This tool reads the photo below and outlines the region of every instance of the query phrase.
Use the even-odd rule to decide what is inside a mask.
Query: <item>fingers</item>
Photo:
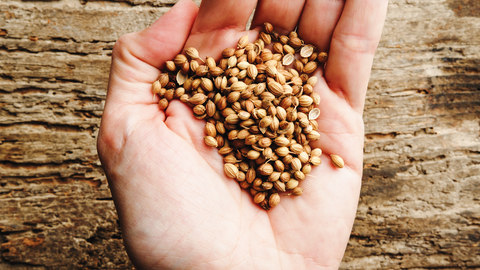
[[[343,9],[346,0],[307,0],[301,16],[298,29],[299,35],[301,37],[306,41],[311,43],[316,46],[318,51],[328,52],[332,35]]]
[[[193,47],[197,48],[202,59],[209,55],[219,61],[222,50],[228,47],[235,47],[239,38],[246,34],[246,27],[249,17],[255,8],[256,0],[229,1],[221,0],[204,0],[201,4],[199,12],[192,29],[191,34],[186,44],[186,47]],[[251,38],[253,40],[253,33]]]
[[[172,9],[156,21],[149,27],[139,32],[128,34],[121,37],[117,42],[114,47],[112,55],[112,62],[106,108],[112,108],[112,104],[122,104],[153,103],[152,98],[151,86],[159,74],[159,68],[162,68],[166,60],[173,59],[183,46],[191,29],[193,22],[198,11],[198,7],[190,0],[182,0],[175,5]]]
[[[263,26],[263,22],[268,22],[272,24],[279,33],[284,34],[288,33],[290,31],[294,30],[298,22],[304,6],[305,0],[260,0],[257,5],[254,17],[252,21],[251,28],[259,26]]]
[[[256,1],[254,0],[231,1],[219,0],[203,0],[200,6],[200,9],[192,30],[192,34],[203,33],[221,29],[233,29],[239,31],[245,31],[248,20],[252,12],[255,7]]]
[[[388,0],[347,0],[339,21],[333,33],[330,46],[329,57],[325,70],[324,77],[330,89],[344,95],[346,99],[357,112],[362,113],[367,87],[372,65],[374,54],[381,36],[383,26],[387,10]]]
[[[120,53],[115,55],[125,58],[129,54],[154,67],[159,68],[163,66],[166,60],[173,59],[176,54],[178,54],[187,39],[199,8],[191,0],[181,0],[172,8],[149,27],[139,32],[123,36],[119,41],[121,48],[117,48]],[[126,51],[127,55],[121,53]]]

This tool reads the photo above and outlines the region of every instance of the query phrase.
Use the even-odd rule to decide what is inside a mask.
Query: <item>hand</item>
[[[253,43],[263,22],[270,22],[279,32],[288,33],[298,25],[299,36],[322,51],[329,51],[329,59],[325,68],[317,70],[318,82],[314,90],[321,95],[319,126],[321,138],[311,146],[323,149],[322,164],[314,169],[300,185],[306,189],[301,197],[282,196],[281,203],[268,212],[254,204],[249,193],[224,175],[222,159],[217,150],[203,145],[204,121],[194,119],[191,109],[179,101],[173,101],[165,112],[159,110],[158,99],[152,101],[151,88],[166,60],[171,60],[185,47],[196,46],[202,58],[209,56],[218,58],[223,48],[235,46],[238,39],[247,33],[245,29],[249,16],[257,4],[255,0],[232,1],[218,0],[204,0],[199,10],[190,0],[182,0],[146,30],[122,36],[114,46],[108,93],[98,141],[98,151],[108,179],[121,223],[125,246],[132,261],[138,269],[337,269],[342,259],[355,217],[361,183],[364,131],[362,112],[374,53],[379,42],[387,7],[387,0],[354,0],[340,1],[322,0],[258,1],[251,29],[248,33]],[[339,154],[345,161],[345,168],[339,169],[332,165],[328,154]]]

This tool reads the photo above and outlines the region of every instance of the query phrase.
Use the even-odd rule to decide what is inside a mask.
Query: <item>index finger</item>
[[[324,77],[330,89],[345,95],[345,97],[349,103],[357,112],[362,113],[374,55],[380,39],[386,15],[388,0],[347,0],[338,23],[333,33],[330,46],[329,57],[325,70]]]

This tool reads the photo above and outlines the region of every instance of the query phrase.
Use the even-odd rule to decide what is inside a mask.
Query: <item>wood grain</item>
[[[124,250],[117,217],[105,177],[96,153],[96,139],[105,98],[112,46],[121,35],[143,29],[167,11],[176,0],[129,0],[107,1],[69,0],[36,1],[4,0],[0,5],[0,269],[134,269]],[[480,269],[480,67],[480,3],[476,0],[390,0],[386,24],[374,62],[365,105],[364,118],[366,128],[363,185],[357,216],[341,269]]]

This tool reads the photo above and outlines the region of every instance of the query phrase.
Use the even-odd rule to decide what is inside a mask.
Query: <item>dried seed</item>
[[[265,200],[265,194],[264,192],[261,192],[257,193],[254,197],[254,203],[259,204]]]
[[[264,28],[265,32],[269,34],[273,32],[273,27],[270,23],[266,22],[264,24]]]
[[[237,47],[240,48],[245,48],[247,45],[249,41],[249,36],[248,34],[243,36],[238,40]]]
[[[311,164],[315,166],[317,166],[321,164],[322,162],[319,156],[311,156],[310,161]]]
[[[303,71],[304,73],[309,74],[313,73],[317,68],[317,62],[313,61],[311,62],[309,62],[304,66]]]
[[[309,106],[313,103],[313,99],[309,96],[305,95],[303,95],[297,100],[299,101],[299,105],[304,107],[308,107]]]
[[[208,146],[213,147],[217,147],[218,145],[218,144],[215,138],[211,136],[205,136],[204,139],[205,144]]]
[[[239,172],[237,167],[233,164],[229,163],[225,163],[224,166],[224,171],[226,175],[230,178],[231,178],[235,179],[238,175]]]
[[[335,166],[339,168],[343,168],[344,167],[344,163],[343,159],[340,156],[332,154],[331,153],[330,157],[332,161],[332,162]]]
[[[285,185],[287,190],[295,189],[298,185],[300,183],[296,180],[289,180]]]
[[[247,68],[247,74],[250,78],[255,79],[257,76],[258,75],[258,71],[256,66],[252,64],[250,64]]]
[[[312,150],[310,154],[312,157],[315,156],[320,157],[322,154],[322,150],[320,148],[316,148]]]
[[[240,81],[238,81],[234,83],[230,86],[230,89],[233,91],[239,92],[243,91],[247,89],[248,85],[247,86],[244,82]]]
[[[294,37],[290,36],[290,38],[289,43],[292,47],[297,48],[303,45],[303,41],[297,37]]]
[[[316,131],[315,130],[311,131],[307,136],[307,138],[309,141],[318,140],[320,138],[320,134]]]
[[[306,175],[310,173],[312,169],[311,165],[309,164],[305,164],[302,168],[302,172]]]
[[[316,76],[312,76],[308,78],[307,83],[308,84],[312,86],[313,87],[315,86],[318,80],[318,77]]]
[[[303,164],[307,163],[309,160],[309,156],[306,152],[302,152],[298,154],[298,158],[301,162]]]
[[[328,60],[328,56],[326,52],[322,52],[320,53],[319,53],[317,57],[317,61],[320,63],[324,63]]]
[[[182,54],[178,54],[174,59],[173,61],[176,66],[178,67],[182,67],[185,62],[189,60],[187,58],[186,56]]]
[[[262,39],[264,43],[268,45],[269,44],[271,43],[271,36],[268,34],[264,32],[261,32],[260,34],[260,38]]]
[[[281,192],[285,192],[286,190],[286,188],[285,183],[280,180],[273,182],[274,186],[274,188],[279,191]]]
[[[292,170],[297,171],[298,171],[302,168],[301,161],[297,158],[293,158],[291,164],[290,164],[292,168]]]
[[[273,207],[277,206],[280,202],[280,195],[278,193],[274,193],[270,195],[268,205],[269,203],[269,206],[273,208]]]
[[[228,58],[234,55],[235,51],[235,49],[233,48],[227,48],[223,50],[222,53],[222,57],[224,58]]]
[[[260,155],[260,152],[254,150],[250,150],[247,154],[247,158],[253,160],[257,159]]]
[[[294,174],[295,179],[299,180],[300,181],[301,181],[305,179],[305,175],[302,171],[298,170],[299,171],[295,171]]]
[[[281,157],[287,156],[289,153],[289,149],[285,146],[281,147],[278,147],[275,151],[276,154]]]
[[[295,49],[293,48],[289,45],[285,45],[284,44],[283,49],[287,54],[295,55]]]
[[[203,104],[207,100],[207,96],[201,93],[197,93],[188,100],[188,102],[195,105],[199,105]]]
[[[292,194],[296,196],[300,196],[303,192],[303,188],[299,187],[295,187],[297,188],[293,189]]]
[[[273,81],[268,83],[268,88],[270,92],[271,93],[276,96],[281,96],[284,92],[284,90],[281,84],[277,82]]]
[[[203,115],[205,112],[206,111],[205,106],[201,105],[196,105],[195,107],[194,105],[193,112],[197,115]]]
[[[205,133],[207,136],[216,137],[217,135],[217,131],[215,125],[213,123],[207,122],[205,126]]]
[[[167,70],[171,72],[175,72],[176,70],[175,62],[173,61],[166,61],[166,66]]]
[[[267,176],[273,173],[273,168],[271,164],[267,163],[260,165],[258,171],[259,171],[261,175]]]
[[[159,106],[160,110],[166,110],[166,107],[167,109],[169,103],[167,99],[166,98],[162,98],[159,102]]]

